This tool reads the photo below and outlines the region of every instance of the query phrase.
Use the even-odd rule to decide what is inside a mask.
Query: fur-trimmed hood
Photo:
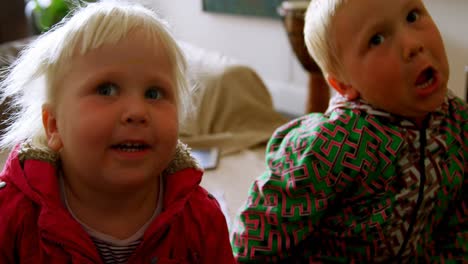
[[[201,167],[195,159],[191,156],[190,152],[190,148],[179,140],[177,144],[174,158],[166,169],[162,173],[163,176],[173,174],[178,171],[189,168],[193,168],[198,170],[202,170]],[[23,165],[25,160],[38,160],[53,164],[56,168],[59,162],[59,155],[55,152],[49,149],[40,148],[35,146],[29,142],[27,142],[20,145],[18,152],[18,156],[21,163]]]
[[[51,150],[37,147],[29,142],[26,142],[17,146],[10,154],[6,162],[4,170],[1,176],[5,176],[2,180],[12,182],[25,195],[37,203],[44,203],[43,198],[55,204],[58,198],[58,172],[60,165],[59,155]],[[164,183],[164,206],[169,206],[175,202],[183,200],[189,196],[192,191],[199,187],[202,177],[203,171],[196,161],[190,154],[190,150],[187,145],[179,141],[177,145],[174,158],[166,169],[161,173],[161,177]]]

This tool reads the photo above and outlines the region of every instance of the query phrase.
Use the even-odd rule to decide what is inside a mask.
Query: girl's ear
[[[352,85],[348,85],[342,82],[335,77],[336,76],[329,75],[327,78],[328,83],[340,94],[349,100],[353,100],[358,99],[360,95],[359,91],[355,89]]]
[[[42,108],[42,120],[44,129],[46,133],[47,139],[47,141],[49,148],[56,152],[58,152],[62,147],[63,146],[61,138],[58,129],[57,124],[57,120],[55,114],[52,110],[52,106],[48,104],[44,104]]]

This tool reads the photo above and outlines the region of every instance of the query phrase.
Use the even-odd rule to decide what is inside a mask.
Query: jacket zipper
[[[406,234],[405,239],[398,253],[396,258],[398,261],[398,263],[402,263],[402,256],[408,243],[414,228],[421,205],[424,198],[424,191],[426,178],[425,169],[425,148],[427,143],[426,136],[427,118],[420,130],[420,158],[418,163],[419,167],[420,175],[420,181],[419,192],[417,202],[413,213],[411,219],[410,225]]]

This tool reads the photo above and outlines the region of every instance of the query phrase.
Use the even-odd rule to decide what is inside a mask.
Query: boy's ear
[[[46,133],[47,139],[47,143],[50,149],[57,152],[61,149],[63,145],[62,142],[58,129],[57,124],[57,120],[55,114],[52,110],[52,108],[49,104],[45,104],[42,108],[42,120],[44,129]]]
[[[335,76],[329,75],[327,78],[328,83],[340,94],[349,100],[354,100],[358,98],[359,98],[360,94],[358,90],[357,90],[351,85],[346,84],[336,78]]]

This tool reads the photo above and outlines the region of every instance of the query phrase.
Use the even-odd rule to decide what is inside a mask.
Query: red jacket
[[[54,164],[28,154],[24,155],[16,149],[10,155],[0,176],[0,263],[45,263],[49,264],[60,263],[103,263],[91,239],[81,226],[74,219],[65,208],[61,201],[58,180]],[[235,263],[229,241],[226,221],[215,199],[200,186],[202,171],[193,167],[189,167],[164,175],[165,187],[162,213],[158,215],[145,232],[142,242],[127,263],[208,263]],[[193,162],[184,147],[180,156]],[[175,162],[176,166],[180,168],[180,162]]]

